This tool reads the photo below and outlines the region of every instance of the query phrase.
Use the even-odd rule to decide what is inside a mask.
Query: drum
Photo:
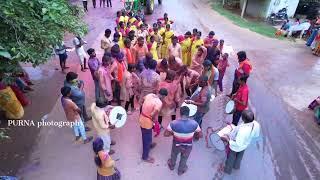
[[[212,145],[213,146],[217,149],[221,151],[224,151],[225,149],[225,145],[223,141],[221,139],[222,136],[227,135],[233,130],[235,126],[233,125],[227,125],[227,126],[223,128],[219,131],[215,133],[212,133],[209,137],[210,141]]]
[[[191,117],[195,115],[197,111],[197,106],[193,104],[188,104],[184,102],[183,102],[181,106],[182,107],[184,106],[188,107],[190,111],[189,112],[189,117]]]
[[[226,105],[225,109],[225,113],[228,114],[233,114],[235,110],[235,102],[232,100],[230,100]]]
[[[111,109],[109,116],[110,122],[113,126],[114,124],[116,128],[119,128],[124,126],[126,122],[127,118],[127,114],[125,109],[124,108],[120,106],[115,106],[117,107],[112,108],[112,111]]]
[[[217,134],[221,137],[224,135],[228,135],[234,128],[235,126],[231,124],[232,125],[228,125],[220,130],[220,131],[217,132]]]

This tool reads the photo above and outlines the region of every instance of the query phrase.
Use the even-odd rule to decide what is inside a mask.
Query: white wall
[[[287,7],[287,13],[289,17],[293,17],[298,6],[300,0],[271,0],[267,13],[267,17],[268,16],[273,12],[275,13],[277,12],[281,9]]]

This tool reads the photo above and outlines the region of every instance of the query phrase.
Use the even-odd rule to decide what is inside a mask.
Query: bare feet
[[[150,157],[147,159],[142,161],[153,164],[155,161],[155,159],[151,157]]]

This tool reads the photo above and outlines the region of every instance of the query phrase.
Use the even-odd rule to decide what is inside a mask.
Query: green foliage
[[[31,63],[35,66],[45,63],[52,54],[54,46],[62,41],[65,33],[66,32],[83,35],[88,31],[87,26],[81,19],[83,14],[79,7],[70,5],[67,0],[8,0],[0,2],[0,73],[8,74],[16,71],[17,64],[21,62]]]

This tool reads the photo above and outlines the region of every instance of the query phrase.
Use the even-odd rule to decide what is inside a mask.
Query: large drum
[[[112,108],[112,111],[111,109],[109,116],[110,122],[113,126],[114,124],[116,128],[119,128],[124,126],[126,122],[127,118],[127,114],[125,109],[124,108],[120,106],[115,106],[117,107]]]
[[[235,102],[232,100],[230,100],[226,105],[225,109],[225,113],[228,114],[233,114],[235,110]]]
[[[212,133],[209,137],[211,143],[213,147],[214,147],[218,150],[223,151],[225,150],[225,145],[223,141],[221,139],[222,136],[227,135],[230,133],[231,133],[235,126],[233,125],[227,125],[227,126],[223,128],[219,131],[215,133]]]

